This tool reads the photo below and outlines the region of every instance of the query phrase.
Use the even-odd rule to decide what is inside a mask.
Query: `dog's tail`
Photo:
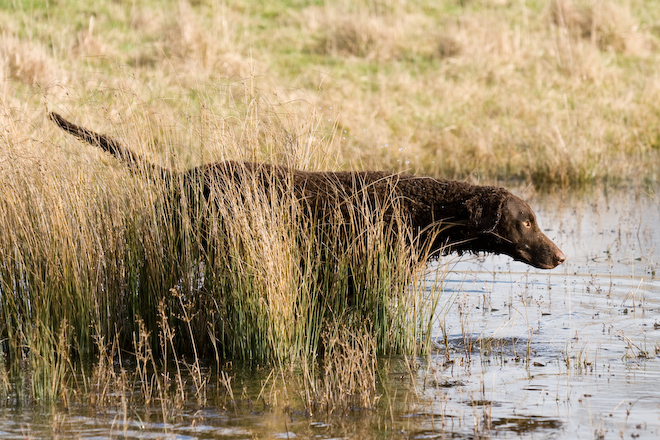
[[[58,127],[80,139],[113,155],[126,164],[134,171],[146,168],[152,170],[155,175],[167,180],[171,177],[171,172],[164,168],[149,162],[145,160],[135,153],[126,148],[119,142],[107,136],[92,131],[68,121],[55,112],[50,112],[49,117]]]

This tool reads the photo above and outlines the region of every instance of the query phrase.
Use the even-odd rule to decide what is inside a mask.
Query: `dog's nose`
[[[566,255],[560,250],[559,249],[555,256],[555,261],[557,266],[558,265],[564,262],[566,258]]]

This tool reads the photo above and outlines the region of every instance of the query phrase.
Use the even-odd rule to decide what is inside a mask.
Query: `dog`
[[[504,188],[469,184],[463,181],[441,179],[380,171],[368,171],[354,172],[304,171],[278,165],[230,161],[210,163],[181,172],[176,172],[148,162],[110,137],[92,131],[68,121],[54,111],[48,116],[58,127],[78,138],[111,154],[134,169],[147,167],[157,177],[170,182],[179,181],[189,199],[208,205],[213,188],[221,188],[225,185],[243,185],[250,182],[263,186],[266,193],[274,187],[281,194],[292,192],[309,215],[322,219],[337,214],[347,220],[359,213],[380,210],[386,222],[402,222],[416,242],[429,247],[431,254],[442,252],[504,254],[539,269],[552,269],[565,261],[566,255],[540,230],[535,214],[527,203]],[[352,209],[356,203],[368,209]]]

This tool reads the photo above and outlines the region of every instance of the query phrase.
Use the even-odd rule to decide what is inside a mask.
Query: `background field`
[[[304,168],[379,168],[486,181],[517,178],[537,184],[580,185],[596,181],[649,183],[658,180],[660,145],[660,44],[660,3],[649,0],[580,0],[526,1],[522,0],[376,1],[200,1],[4,1],[0,5],[0,54],[3,124],[10,143],[30,138],[63,144],[44,118],[47,109],[62,111],[77,121],[127,138],[168,143],[185,163],[218,158],[199,154],[202,146],[215,136],[213,129],[227,129],[240,142],[245,121],[256,121],[278,132],[274,138],[256,138],[260,147],[253,158],[288,162]],[[272,144],[312,136],[284,153]],[[155,161],[164,156],[156,150]]]

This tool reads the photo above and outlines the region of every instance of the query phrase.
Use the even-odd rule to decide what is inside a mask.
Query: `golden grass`
[[[377,354],[414,353],[427,349],[440,290],[429,293],[413,283],[422,272],[426,250],[408,246],[410,230],[389,228],[382,212],[376,212],[362,199],[347,201],[354,211],[348,225],[339,217],[336,225],[324,226],[303,214],[292,191],[278,191],[287,181],[264,186],[262,181],[246,179],[240,188],[232,180],[213,183],[208,204],[195,205],[196,191],[182,198],[170,198],[182,182],[165,183],[147,169],[134,171],[91,147],[51,130],[40,132],[30,125],[13,122],[3,143],[0,177],[3,183],[0,200],[0,327],[2,356],[9,367],[4,392],[17,392],[16,380],[30,373],[31,400],[67,403],[84,395],[77,380],[80,366],[96,358],[92,377],[81,379],[86,392],[98,394],[92,399],[99,405],[159,404],[164,417],[191,399],[189,381],[198,406],[207,405],[208,367],[227,383],[222,367],[228,359],[270,365],[279,371],[277,378],[303,373],[304,405],[330,412],[372,407],[377,402],[374,385],[365,391],[356,387],[375,379],[374,371],[362,367],[374,364]],[[135,106],[128,115],[108,115],[106,121],[119,118],[114,133],[124,143],[151,160],[181,169],[189,164],[229,158],[277,161],[303,168],[316,168],[338,156],[336,135],[320,132],[313,112],[299,113],[300,103],[270,105],[257,95],[246,107],[234,106],[229,117],[202,111],[189,128],[191,141],[171,132],[143,107]],[[352,378],[351,398],[332,388],[338,378],[315,365],[320,352],[345,353],[346,365],[334,364]],[[341,344],[353,330],[363,334],[364,350]],[[173,155],[185,141],[198,150],[185,159]],[[127,357],[136,366],[131,370],[121,364]]]
[[[300,218],[295,199],[270,197],[255,186],[218,194],[207,238],[192,226],[198,217],[184,218],[182,236],[167,212],[184,207],[169,204],[161,195],[170,191],[146,173],[132,174],[114,160],[63,135],[47,122],[47,110],[56,110],[97,131],[110,133],[154,163],[180,170],[206,162],[230,159],[275,162],[307,170],[370,168],[413,171],[482,181],[521,179],[539,185],[584,185],[596,182],[657,182],[660,145],[660,82],[657,78],[659,7],[652,1],[555,0],[537,3],[476,0],[455,3],[374,1],[316,4],[263,1],[258,7],[248,2],[81,2],[0,6],[0,185],[0,345],[7,369],[0,369],[0,392],[25,390],[10,380],[30,371],[31,397],[49,400],[74,396],[77,362],[94,355],[100,372],[91,378],[101,402],[109,395],[105,386],[130,387],[125,368],[113,366],[125,348],[138,360],[142,381],[167,364],[191,372],[200,406],[206,399],[199,360],[206,355],[214,359],[216,375],[232,390],[219,365],[228,358],[271,363],[283,377],[297,362],[303,362],[305,405],[320,403],[329,411],[374,404],[372,363],[376,353],[415,353],[428,339],[439,292],[429,297],[414,282],[423,258],[396,236],[387,235],[378,220],[357,221],[343,234],[327,235]],[[182,402],[183,384],[160,378],[140,395]],[[335,379],[311,363],[323,344],[346,355],[342,364],[326,363],[332,369],[346,369]],[[347,299],[347,277],[352,273],[363,296]],[[366,317],[367,327],[355,325],[354,316]],[[363,218],[363,206],[356,202],[355,218]],[[333,385],[356,383],[348,392]]]
[[[154,121],[184,133],[191,120],[204,112],[227,114],[227,108],[249,106],[256,93],[269,103],[303,101],[323,116],[318,122],[321,133],[339,128],[342,154],[325,166],[404,169],[461,178],[527,180],[537,184],[582,185],[598,181],[657,180],[659,87],[654,68],[658,61],[658,6],[652,1],[553,0],[539,3],[474,1],[464,4],[377,2],[339,2],[323,5],[267,1],[255,6],[248,3],[200,2],[143,3],[130,7],[110,2],[41,8],[36,2],[18,9],[0,9],[0,21],[5,29],[0,46],[5,107],[21,111],[40,125],[44,104],[62,110],[101,104],[115,123],[133,107],[148,104]]]

